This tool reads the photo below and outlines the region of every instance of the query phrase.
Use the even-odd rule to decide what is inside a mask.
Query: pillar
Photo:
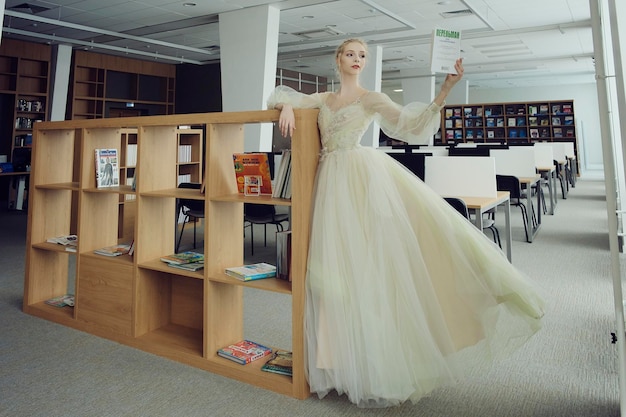
[[[51,73],[50,82],[51,90],[49,112],[49,121],[60,121],[65,120],[66,114],[67,101],[72,57],[72,46],[57,44],[52,46]]]
[[[373,91],[380,92],[382,84],[382,64],[383,46],[368,46],[368,58],[367,63],[360,77],[361,86],[368,90]],[[373,122],[363,136],[361,142],[362,146],[367,146],[378,147],[379,143],[380,126],[375,122]]]
[[[272,6],[264,5],[220,14],[219,19],[222,103],[223,111],[238,111],[261,110],[266,109],[266,101],[275,85],[278,45],[278,34],[280,10]],[[244,151],[271,151],[273,128],[271,124],[252,124],[245,127]]]

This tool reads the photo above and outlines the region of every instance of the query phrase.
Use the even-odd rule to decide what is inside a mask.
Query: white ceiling
[[[278,67],[333,78],[334,70],[332,52],[341,41],[349,37],[362,37],[371,45],[383,46],[383,89],[399,87],[402,78],[429,74],[430,34],[435,27],[461,30],[464,62],[470,86],[483,88],[522,87],[563,84],[575,84],[594,81],[593,45],[588,0],[291,0],[274,1],[252,0],[37,0],[6,0],[3,37],[50,43],[69,43],[80,49],[171,63],[190,62],[200,64],[216,63],[219,59],[219,13],[273,3],[280,11]],[[446,12],[454,17],[443,17]]]

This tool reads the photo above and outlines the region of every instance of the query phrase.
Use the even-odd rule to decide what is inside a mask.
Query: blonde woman
[[[458,75],[448,75],[435,99],[429,104],[416,103],[400,106],[381,93],[368,91],[359,84],[359,77],[368,59],[367,45],[357,38],[342,43],[336,50],[336,65],[341,78],[339,91],[305,95],[286,87],[277,87],[268,100],[268,107],[281,110],[279,129],[284,136],[291,136],[295,129],[293,108],[320,108],[318,120],[322,146],[316,181],[306,281],[306,302],[305,317],[306,375],[312,391],[322,398],[333,389],[361,407],[386,407],[400,404],[408,400],[416,402],[437,387],[458,380],[467,368],[509,353],[520,346],[539,329],[543,304],[527,278],[512,266],[493,243],[419,179],[383,152],[359,145],[360,139],[372,121],[376,120],[387,135],[413,143],[426,143],[438,129],[445,97],[464,74],[461,59],[454,66]]]

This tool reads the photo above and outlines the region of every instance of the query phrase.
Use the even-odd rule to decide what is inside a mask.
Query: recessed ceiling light
[[[451,3],[451,1],[449,0],[443,0],[445,1],[440,1],[436,4],[441,5],[447,5]]]
[[[192,2],[186,2],[182,4],[185,7],[193,7],[197,5],[196,3]]]
[[[306,15],[301,17],[303,18],[301,19],[312,19],[315,17],[311,15]]]

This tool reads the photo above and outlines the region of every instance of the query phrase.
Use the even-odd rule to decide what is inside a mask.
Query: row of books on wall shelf
[[[23,112],[44,112],[44,105],[43,101],[39,100],[34,100],[18,99],[16,109]]]
[[[126,167],[132,167],[136,166],[137,158],[137,144],[127,144],[126,149]]]
[[[32,129],[34,124],[34,123],[44,120],[39,118],[21,117],[17,117],[15,120],[15,126],[13,126],[17,129]]]
[[[267,372],[290,376],[293,374],[293,356],[291,351],[276,349],[274,352],[271,348],[250,340],[245,339],[240,341],[218,349],[217,354],[222,357],[242,365],[245,365],[255,361],[267,358],[266,362],[262,365],[261,370]]]
[[[160,260],[166,264],[171,267],[192,271],[196,271],[200,270],[204,268],[204,256],[203,254],[191,251],[184,251],[186,252],[176,253],[160,257]]]
[[[233,163],[236,183],[238,192],[245,195],[272,195],[272,185],[269,161],[267,153],[259,152],[254,152],[250,153],[237,153],[233,154]]]
[[[183,145],[179,145],[178,154],[178,162],[181,163],[188,163],[192,162],[192,152],[193,148],[192,145],[188,144],[181,144]]]
[[[119,162],[117,149],[95,149],[96,188],[115,187],[120,186]]]
[[[72,294],[66,294],[64,295],[55,297],[45,300],[44,303],[55,307],[60,307],[58,308],[69,306],[69,307],[73,307],[75,302],[74,301],[74,295]]]
[[[123,243],[104,247],[94,250],[94,254],[95,253],[99,255],[113,257],[124,255],[128,255],[132,256],[134,252],[135,245],[134,240],[130,243]]]
[[[54,237],[48,238],[45,242],[53,243],[65,246],[65,250],[71,252],[75,252],[78,244],[78,239],[77,235],[71,234],[69,235],[62,235]]]
[[[14,139],[14,145],[17,146],[21,147],[26,146],[32,146],[32,133],[27,133],[29,134],[25,134],[17,135]]]
[[[283,198],[290,199],[292,194],[291,189],[291,167],[292,165],[291,150],[283,150],[278,169],[275,176],[275,188],[272,196],[276,198]]]
[[[540,125],[545,126],[549,125],[549,120],[547,116],[532,116],[528,118],[528,124],[531,126],[536,126]]]

